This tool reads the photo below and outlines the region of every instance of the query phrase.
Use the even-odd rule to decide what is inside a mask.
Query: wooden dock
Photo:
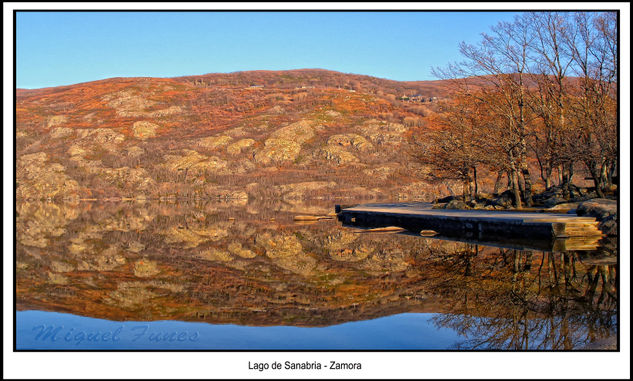
[[[602,232],[598,228],[598,222],[592,217],[580,217],[574,214],[564,214],[529,212],[474,210],[431,209],[429,204],[419,203],[407,204],[366,204],[346,208],[336,207],[338,219],[344,224],[353,226],[368,227],[398,226],[417,234],[424,230],[432,230],[440,234],[448,236],[458,236],[479,239],[494,237],[548,239],[575,237],[603,236]]]

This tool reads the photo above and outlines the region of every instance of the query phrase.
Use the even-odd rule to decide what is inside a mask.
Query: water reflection
[[[592,250],[544,251],[500,247],[401,234],[375,233],[343,227],[334,219],[294,222],[296,214],[330,214],[333,206],[328,202],[307,204],[282,202],[161,204],[132,202],[128,203],[81,203],[77,204],[21,203],[17,205],[16,289],[18,310],[52,311],[117,321],[142,321],[173,320],[249,326],[328,326],[411,312],[436,313],[432,320],[437,328],[450,328],[462,336],[452,347],[458,349],[578,349],[615,337],[617,333],[617,310],[618,268],[615,241],[603,241]]]

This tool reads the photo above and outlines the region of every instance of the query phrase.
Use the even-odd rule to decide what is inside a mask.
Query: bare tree
[[[598,13],[580,12],[574,15],[575,33],[570,33],[566,42],[573,56],[575,73],[579,78],[577,89],[577,95],[572,103],[573,118],[577,126],[580,158],[586,166],[593,178],[597,194],[603,198],[605,185],[610,185],[613,173],[617,167],[617,22],[615,12]]]

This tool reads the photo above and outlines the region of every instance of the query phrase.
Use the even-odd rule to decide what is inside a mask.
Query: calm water
[[[428,349],[485,349],[514,350],[537,349],[612,349],[617,336],[618,268],[615,241],[566,241],[543,251],[544,244],[463,242],[392,232],[378,232],[346,227],[334,219],[311,222],[294,222],[295,215],[332,213],[333,204],[276,202],[240,203],[18,203],[17,207],[16,290],[18,349]]]

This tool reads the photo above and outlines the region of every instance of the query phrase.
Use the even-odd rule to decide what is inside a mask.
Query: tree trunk
[[[499,171],[497,175],[497,176],[494,187],[493,192],[494,195],[498,195],[500,186],[501,186],[501,181],[503,177],[503,172]]]
[[[609,186],[610,188],[610,184],[607,167],[608,169],[608,161],[604,160],[601,166],[600,176],[601,178],[601,185],[603,186],[603,190],[608,190]]]
[[[618,185],[617,181],[620,180],[615,176],[617,176],[617,159],[611,161],[609,171],[609,184],[612,185]],[[616,177],[616,178],[614,182],[614,177]]]
[[[604,198],[604,193],[602,189],[602,181],[601,176],[594,161],[590,161],[585,163],[589,170],[593,180],[596,193],[599,198]]]
[[[473,167],[473,173],[474,191],[474,195],[475,199],[477,198],[478,190],[477,170],[477,168],[476,167],[477,166]]]
[[[547,166],[549,167],[545,168],[545,178],[544,178],[546,189],[547,189],[551,188],[552,184],[552,168],[551,166]]]
[[[462,197],[464,202],[468,202],[470,201],[471,189],[471,180],[469,175],[468,178],[464,179],[463,184]]]
[[[510,175],[512,184],[511,188],[514,196],[516,209],[517,208],[522,208],[522,204],[521,195],[519,188],[518,173],[516,169],[512,167]]]
[[[524,184],[523,180],[522,182],[522,177],[520,176],[520,172],[518,169],[516,173],[517,178],[518,188],[521,195],[523,195],[525,191]]]
[[[525,203],[529,208],[532,204],[532,184],[528,164],[526,159],[527,155],[527,148],[525,138],[521,138],[521,153],[519,157],[520,159],[520,167],[524,185],[524,189],[522,193],[524,195]],[[523,122],[523,110],[521,110],[521,122],[523,126]],[[521,102],[522,105],[522,99]]]
[[[527,206],[530,207],[532,206],[532,186],[529,169],[528,170],[527,163],[525,163],[524,166],[521,171],[525,186],[524,187],[524,193],[525,197],[524,198]]]
[[[539,164],[540,176],[543,182],[545,183],[546,189],[549,189],[552,185],[552,167],[549,163],[544,165],[540,159],[538,161]]]
[[[562,183],[561,185],[563,193],[563,197],[568,200],[571,196],[571,186],[573,175],[573,163],[567,163],[563,165],[562,172]]]
[[[563,165],[559,165],[557,168],[557,172],[558,184],[561,188],[562,187],[564,183],[563,170]]]

